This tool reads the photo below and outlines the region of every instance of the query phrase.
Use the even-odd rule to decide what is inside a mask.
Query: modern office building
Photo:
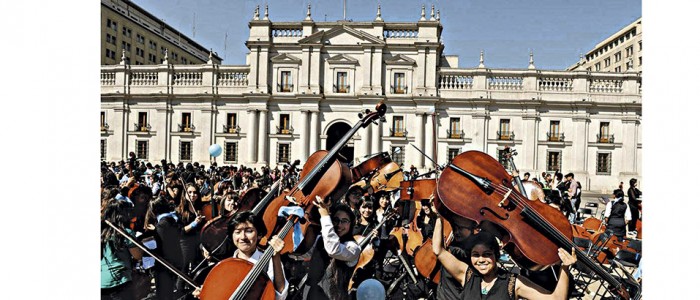
[[[598,44],[576,63],[566,69],[569,70],[583,70],[595,72],[612,72],[621,73],[630,71],[635,72],[642,72],[642,24],[641,17],[604,40]]]
[[[209,60],[210,49],[207,49],[173,28],[165,22],[128,0],[101,0],[101,65],[108,65],[119,64],[123,54],[128,65],[150,65],[161,64],[167,51],[169,60],[172,64],[202,64]],[[214,62],[221,63],[221,59],[213,52],[212,57]]]
[[[444,164],[463,151],[480,150],[504,162],[503,146],[511,146],[519,152],[514,161],[522,173],[529,172],[537,178],[542,171],[573,172],[586,190],[610,192],[620,182],[642,175],[641,74],[633,68],[617,72],[538,70],[532,53],[521,69],[490,69],[483,53],[480,62],[467,63],[475,67],[460,67],[458,56],[444,54],[440,36],[443,30],[438,11],[423,12],[412,22],[383,22],[380,8],[372,21],[317,22],[311,19],[310,8],[305,19],[294,22],[271,22],[266,9],[263,17],[257,9],[249,23],[247,65],[222,65],[213,60],[200,64],[183,64],[170,58],[151,66],[136,66],[125,61],[101,67],[101,158],[110,161],[125,159],[130,151],[136,152],[139,159],[179,161],[257,166],[268,164],[273,166],[297,159],[304,161],[317,150],[329,149],[360,120],[357,114],[383,101],[388,107],[385,120],[361,129],[352,137],[341,155],[356,163],[383,151],[391,152],[395,161],[424,170],[435,167],[416,147],[439,164]],[[224,148],[223,155],[211,158],[206,148],[216,143]]]

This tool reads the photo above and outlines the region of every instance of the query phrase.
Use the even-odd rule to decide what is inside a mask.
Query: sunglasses
[[[345,225],[350,223],[350,220],[346,218],[341,219],[334,217],[332,219],[332,223],[334,224],[338,224]]]

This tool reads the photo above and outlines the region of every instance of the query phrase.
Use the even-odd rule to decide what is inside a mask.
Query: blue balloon
[[[375,279],[367,279],[362,282],[358,287],[356,295],[357,300],[371,300],[384,299],[386,298],[385,293],[385,289],[383,285],[379,281]]]
[[[209,148],[209,154],[214,157],[217,157],[222,154],[222,148],[220,145],[216,144],[212,144]]]

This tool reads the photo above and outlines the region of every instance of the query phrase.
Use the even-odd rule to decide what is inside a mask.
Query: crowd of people
[[[101,233],[101,293],[103,299],[195,299],[208,292],[199,286],[193,286],[170,269],[174,268],[193,278],[206,267],[213,267],[218,261],[232,257],[255,263],[264,257],[259,244],[268,233],[260,215],[241,209],[241,202],[246,193],[256,188],[268,192],[277,181],[280,190],[291,190],[300,179],[298,167],[291,165],[255,168],[213,164],[207,167],[198,163],[139,162],[132,156],[126,161],[101,163],[101,217],[143,242],[152,241],[155,246],[151,251],[168,264],[157,261],[148,263],[150,255],[103,222]],[[541,285],[525,276],[519,276],[500,267],[503,250],[497,237],[487,232],[470,228],[455,231],[455,241],[447,248],[443,240],[443,221],[431,200],[425,198],[417,205],[410,201],[398,201],[399,191],[379,191],[369,194],[359,186],[352,186],[341,200],[335,203],[318,197],[313,204],[318,212],[319,233],[307,253],[281,254],[286,242],[274,234],[265,243],[273,252],[266,273],[274,287],[275,299],[353,299],[358,282],[348,288],[353,276],[378,279],[388,291],[398,279],[392,266],[400,266],[397,258],[408,259],[408,264],[413,265],[412,258],[401,251],[409,231],[419,232],[423,243],[432,238],[431,248],[442,266],[440,283],[436,285],[426,280],[419,284],[404,284],[396,295],[400,298],[473,299],[564,299],[570,296],[570,267],[578,261],[571,249],[559,249],[561,264],[554,283]],[[548,192],[544,201],[560,210],[573,223],[580,221],[581,186],[572,173],[567,174],[543,172],[540,180],[524,173],[523,181],[532,181]],[[627,205],[623,200],[624,192],[619,188],[606,206],[605,221],[615,235],[626,235],[634,230],[633,224],[639,217],[638,207],[641,194],[635,178],[630,183]],[[207,205],[228,222],[224,226],[227,238],[218,248],[205,247],[201,239],[202,229],[215,220],[208,220],[203,211]],[[374,251],[371,261],[357,275],[355,269],[363,250],[357,237],[371,237],[369,245]],[[413,165],[403,173],[403,180],[414,179],[422,175]],[[145,219],[140,223],[134,218],[140,203],[145,203]]]

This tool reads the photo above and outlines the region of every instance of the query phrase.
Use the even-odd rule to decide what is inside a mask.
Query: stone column
[[[308,137],[309,129],[309,112],[307,111],[300,112],[301,116],[300,136],[301,148],[300,157],[302,165],[309,156],[309,135]]]
[[[362,129],[359,131],[361,135],[360,145],[359,149],[359,153],[358,157],[360,161],[362,161],[367,158],[364,156],[366,156],[372,153],[371,151],[372,141],[372,129],[366,128],[368,129],[362,130]],[[373,124],[369,125],[372,126],[376,126]]]
[[[251,164],[255,163],[256,159],[256,131],[255,131],[257,124],[257,111],[253,110],[248,110],[248,128],[246,128],[246,133],[247,131],[246,137],[248,142],[246,151],[248,152],[246,164]]]
[[[434,150],[435,137],[434,122],[438,116],[432,115],[427,115],[426,119],[425,134],[425,140],[424,151],[427,156],[432,160],[436,161]],[[425,164],[426,166],[434,169],[434,165],[431,161],[426,159]]]
[[[518,151],[522,155],[523,167],[519,166],[521,170],[538,170],[536,162],[537,162],[537,154],[538,134],[537,121],[538,117],[531,115],[525,115],[523,118],[523,130],[516,133],[516,139],[518,135],[522,137],[523,142],[522,146],[522,150]]]
[[[379,123],[378,125],[372,124],[370,124],[371,128],[371,138],[372,142],[371,145],[370,154],[373,153],[377,153],[382,151],[381,142],[381,122],[377,122]]]
[[[312,154],[318,150],[319,137],[319,133],[318,128],[319,128],[318,119],[319,112],[315,111],[311,112],[310,124],[309,153]]]
[[[416,121],[417,126],[413,128],[417,129],[415,137],[416,146],[424,152],[425,146],[425,142],[424,144],[426,133],[426,128],[424,125],[426,121],[426,115],[422,113],[416,115],[417,123]],[[416,154],[416,159],[414,160],[415,166],[419,169],[423,169],[425,166],[425,159],[423,155],[419,152],[414,149],[413,150]]]
[[[268,110],[261,110],[260,112],[258,130],[258,134],[257,163],[260,164],[267,164],[266,153],[267,155],[268,141],[269,138],[267,133],[268,121]]]

